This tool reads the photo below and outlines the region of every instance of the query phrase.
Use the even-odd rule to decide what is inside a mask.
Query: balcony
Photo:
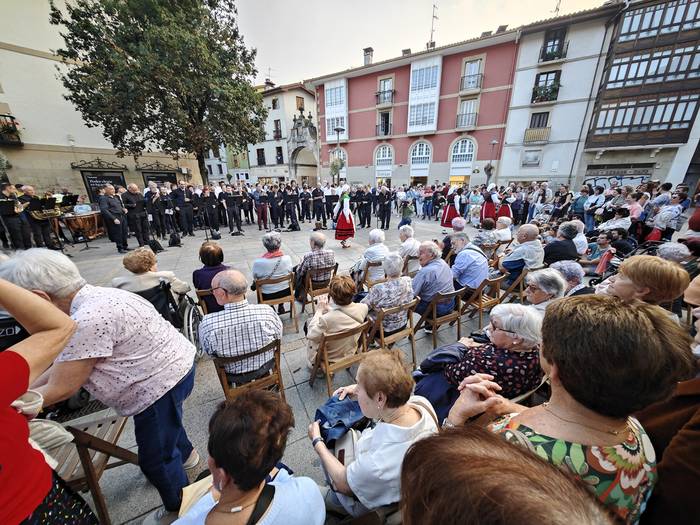
[[[282,138],[282,131],[279,129],[275,129],[273,132],[273,140],[281,140]]]
[[[466,75],[461,77],[460,86],[460,92],[469,91],[479,90],[482,86],[483,74],[479,73],[480,74],[476,74]]]
[[[535,86],[533,89],[531,103],[545,103],[552,102],[556,101],[558,96],[558,92],[561,86],[559,83],[554,83],[552,84]]]
[[[4,114],[0,114],[0,145],[14,145],[21,146],[22,142],[17,122],[13,116]]]
[[[552,43],[546,44],[541,48],[539,58],[539,63],[543,63],[561,60],[563,60],[567,55],[569,41],[561,43]]]
[[[392,133],[392,124],[381,124],[376,126],[376,136],[380,137],[385,136],[390,136]]]
[[[544,127],[542,128],[526,128],[524,136],[523,143],[527,144],[538,143],[545,143],[549,142],[551,127]]]
[[[385,90],[376,92],[376,106],[392,105],[394,102],[394,98],[395,90]]]
[[[456,122],[456,128],[459,129],[472,128],[476,126],[477,118],[478,113],[475,112],[471,113],[462,113],[457,115]]]

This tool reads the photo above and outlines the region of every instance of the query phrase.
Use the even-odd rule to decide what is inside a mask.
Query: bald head
[[[519,242],[524,242],[531,241],[537,239],[539,234],[539,230],[537,226],[530,224],[525,224],[520,227],[518,231],[518,238]]]
[[[212,280],[212,288],[214,296],[219,304],[222,305],[227,303],[238,302],[246,298],[247,282],[245,276],[240,272],[236,270],[226,270],[216,274]]]

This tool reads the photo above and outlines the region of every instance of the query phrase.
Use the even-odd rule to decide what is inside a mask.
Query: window
[[[376,95],[377,95],[377,104],[382,104],[389,103],[389,104],[393,102],[393,78],[379,79],[379,90]]]
[[[375,156],[375,166],[383,166],[385,167],[393,165],[393,151],[391,147],[387,145],[381,145],[377,150]]]
[[[222,164],[218,164],[217,167],[218,165],[218,172],[221,176],[223,173],[223,168]]]
[[[282,135],[281,126],[281,120],[277,119],[275,120],[274,121],[274,128],[273,137],[276,141],[277,140],[281,139]]]
[[[272,109],[274,110],[279,109],[279,102],[278,98],[273,98],[272,101]]]
[[[345,150],[341,148],[333,148],[329,153],[329,159],[332,163],[335,159],[339,159],[343,161],[344,169],[347,164],[347,154]]]
[[[410,106],[409,113],[409,126],[423,126],[433,124],[435,120],[435,105],[434,101],[429,103],[415,104]]]
[[[393,88],[393,78],[389,77],[391,78],[387,78],[381,79],[379,81],[379,91],[382,92],[391,91]]]
[[[558,60],[565,57],[566,53],[565,39],[566,33],[566,28],[560,28],[560,29],[545,31],[544,42],[541,52],[540,61]]]
[[[690,128],[700,96],[699,94],[688,95],[666,96],[658,98],[638,99],[616,102],[602,105],[595,121],[594,130],[594,135],[604,135],[614,133],[627,133]]]
[[[276,163],[278,164],[282,164],[284,163],[283,152],[283,148],[277,145],[276,150]]]
[[[331,107],[344,105],[344,86],[339,86],[334,88],[330,88],[326,90],[326,99],[325,103],[326,107]]]
[[[549,71],[551,72],[541,73],[537,75],[535,85],[541,87],[549,87],[553,85],[558,82],[560,75],[561,71]]]
[[[474,160],[475,150],[475,146],[473,141],[469,139],[463,139],[455,143],[452,149],[451,162],[454,163],[470,163]]]
[[[431,149],[429,144],[425,142],[419,142],[413,146],[410,156],[410,161],[412,165],[415,164],[420,165],[424,164],[428,164],[430,160]]]
[[[623,42],[641,38],[653,37],[659,34],[666,34],[700,28],[700,13],[698,7],[698,0],[677,0],[628,11],[626,12],[621,25],[618,40]]]
[[[256,150],[257,158],[257,164],[260,166],[265,166],[266,164],[265,156],[265,152],[264,148],[259,148]]]
[[[208,163],[207,168],[208,174],[211,175],[213,174],[212,166],[209,164]]]
[[[481,87],[481,58],[476,60],[472,60],[465,62],[464,69],[464,74],[461,80],[461,90],[477,89]]]
[[[439,66],[438,65],[434,65],[412,70],[411,78],[411,92],[420,91],[435,88],[437,85]]]
[[[521,165],[524,167],[538,167],[541,162],[541,150],[525,150],[522,156]]]
[[[335,129],[339,127],[345,129],[345,117],[334,117],[330,118],[326,118],[326,137],[336,137],[337,135]],[[341,135],[343,134],[341,131]]]
[[[297,96],[296,99],[296,106],[297,110],[303,111],[305,109],[304,104],[304,98],[302,97]]]
[[[385,136],[391,134],[391,124],[390,120],[391,114],[389,111],[383,111],[378,114],[379,120],[377,128],[377,136]]]
[[[548,120],[549,114],[548,112],[540,112],[536,113],[532,113],[530,123],[530,128],[546,128],[548,124]]]
[[[614,59],[608,75],[607,88],[617,88],[700,77],[700,45],[672,49],[662,49],[654,52],[620,57]]]
[[[535,84],[533,91],[532,102],[534,103],[552,101],[557,100],[560,83],[560,70],[541,73],[536,76]]]
[[[457,128],[471,127],[476,125],[476,119],[477,115],[476,110],[477,99],[468,99],[460,101],[459,111],[457,121]]]

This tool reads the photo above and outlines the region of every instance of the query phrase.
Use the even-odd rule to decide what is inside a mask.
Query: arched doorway
[[[315,186],[317,182],[317,169],[318,165],[314,153],[306,147],[298,147],[294,149],[290,158],[290,176],[294,179],[301,185],[306,183],[311,186]]]

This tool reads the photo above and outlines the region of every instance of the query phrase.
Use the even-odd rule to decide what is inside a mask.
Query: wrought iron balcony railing
[[[557,100],[559,90],[561,86],[557,83],[552,84],[535,86],[533,90],[531,102],[536,103],[549,102]]]
[[[564,42],[552,43],[543,45],[540,51],[539,61],[540,63],[564,59],[567,55],[569,41]]]
[[[376,105],[393,104],[394,98],[395,90],[385,90],[376,92]]]
[[[392,124],[380,124],[376,126],[376,136],[388,136],[392,134]]]
[[[477,118],[478,113],[474,112],[472,113],[461,113],[457,115],[456,124],[456,128],[468,128],[476,126]]]
[[[460,87],[460,91],[465,91],[472,90],[481,89],[482,86],[483,74],[479,73],[480,74],[476,74],[466,75],[461,77]]]

